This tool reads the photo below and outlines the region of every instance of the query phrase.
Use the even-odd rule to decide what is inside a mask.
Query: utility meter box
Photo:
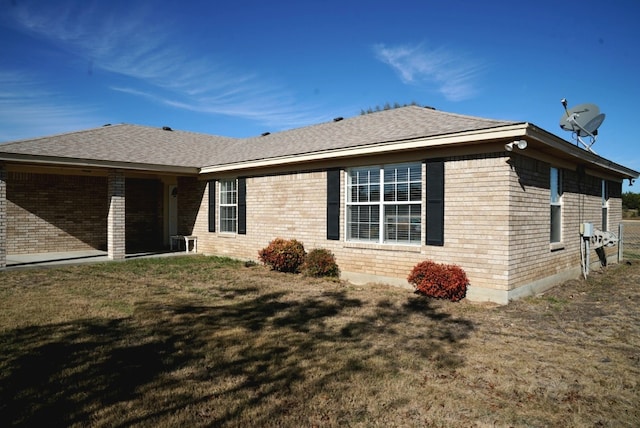
[[[583,223],[581,229],[582,227],[582,233],[583,237],[587,238],[591,238],[593,235],[593,224],[591,223]]]

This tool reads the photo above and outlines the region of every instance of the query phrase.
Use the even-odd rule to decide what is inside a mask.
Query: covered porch
[[[0,164],[0,269],[91,261],[120,260],[136,257],[157,256],[171,253],[171,235],[192,235],[193,224],[204,190],[204,183],[200,186],[197,177],[164,174],[159,172],[128,171],[121,169],[89,168],[69,168],[49,166],[13,164]],[[184,245],[175,249],[184,252]]]

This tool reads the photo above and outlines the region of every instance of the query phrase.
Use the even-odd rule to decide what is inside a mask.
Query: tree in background
[[[363,115],[381,111],[394,109],[402,107],[411,106],[415,106],[429,108],[435,110],[435,108],[428,106],[424,105],[424,106],[414,101],[410,103],[401,104],[397,102],[393,103],[393,105],[387,102],[381,107],[378,105],[375,106],[375,108],[361,109],[360,115]]]
[[[632,210],[636,210],[640,208],[640,194],[636,193],[628,192],[622,193],[622,203],[623,209]]]

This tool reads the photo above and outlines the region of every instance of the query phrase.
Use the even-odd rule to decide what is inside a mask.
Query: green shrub
[[[268,246],[258,252],[259,260],[270,267],[274,270],[282,272],[289,272],[294,273],[298,272],[305,259],[306,254],[302,243],[294,239],[289,240],[277,238],[270,242]]]
[[[459,266],[442,264],[427,260],[416,265],[408,277],[408,281],[415,287],[416,291],[425,295],[436,298],[448,299],[455,302],[460,300],[465,297],[468,284],[468,280],[466,274]]]
[[[307,254],[302,270],[306,275],[316,277],[339,277],[340,271],[335,259],[334,254],[329,250],[321,248],[317,248],[312,250]]]

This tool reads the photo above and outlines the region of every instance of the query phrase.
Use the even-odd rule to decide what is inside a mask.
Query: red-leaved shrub
[[[318,277],[339,277],[340,271],[335,259],[334,254],[329,250],[321,248],[317,248],[311,250],[306,257],[302,269],[303,273],[309,276]]]
[[[269,266],[274,270],[282,272],[289,272],[293,273],[298,272],[305,259],[306,254],[302,243],[294,239],[289,240],[277,238],[269,243],[269,245],[258,252],[259,258],[264,264]]]
[[[456,265],[450,265],[437,263],[427,260],[416,265],[413,269],[408,278],[409,282],[414,285],[415,289],[419,292],[430,297],[448,299],[455,302],[460,300],[465,297],[468,283],[467,277],[463,269]]]

